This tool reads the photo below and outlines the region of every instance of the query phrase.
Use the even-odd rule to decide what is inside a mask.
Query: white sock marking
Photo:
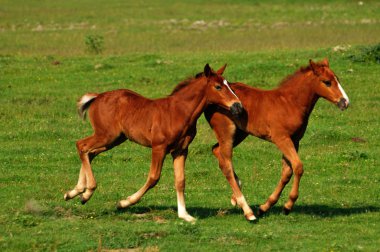
[[[186,210],[186,208],[184,202],[183,202],[184,200],[182,196],[178,191],[177,194],[177,200],[178,214],[181,218],[182,217],[188,214]]]

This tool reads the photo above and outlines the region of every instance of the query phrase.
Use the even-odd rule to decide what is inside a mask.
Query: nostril
[[[348,101],[344,98],[342,98],[341,101],[344,105],[347,105],[348,103]]]
[[[347,108],[349,104],[349,103],[345,98],[341,98],[338,103],[339,104],[337,104],[340,109],[343,110]]]
[[[242,104],[238,102],[234,102],[236,103],[233,103],[231,107],[230,107],[232,114],[237,115],[241,113],[243,109]]]
[[[236,102],[232,105],[235,106],[237,108],[242,109],[242,104],[240,102]]]

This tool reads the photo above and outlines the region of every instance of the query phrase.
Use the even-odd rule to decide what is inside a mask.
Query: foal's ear
[[[216,73],[219,75],[222,75],[225,70],[225,69],[227,65],[228,64],[224,64],[219,70],[218,69]]]
[[[309,64],[313,72],[317,75],[319,75],[318,68],[319,66],[314,62],[310,59],[309,60]]]
[[[321,62],[322,65],[329,67],[329,62],[327,58],[324,58]]]
[[[206,77],[210,77],[212,73],[212,70],[208,63],[207,63],[204,68],[204,73]]]

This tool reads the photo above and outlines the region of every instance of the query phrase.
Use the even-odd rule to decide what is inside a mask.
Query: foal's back
[[[277,88],[272,90],[265,90],[249,86],[242,83],[232,83],[231,87],[240,99],[247,113],[246,125],[239,125],[243,130],[258,137],[270,140],[273,136],[273,132],[282,134],[286,132],[290,134],[297,130],[303,124],[299,112],[293,109],[292,102],[293,98],[289,95],[285,96],[281,89]]]
[[[90,107],[88,112],[91,123],[96,133],[107,132],[107,134],[118,135],[124,134],[129,139],[145,146],[151,146],[151,142],[150,129],[151,129],[155,114],[159,113],[159,108],[156,103],[162,103],[162,99],[154,100],[146,98],[139,94],[127,89],[120,89],[102,93],[94,100]]]

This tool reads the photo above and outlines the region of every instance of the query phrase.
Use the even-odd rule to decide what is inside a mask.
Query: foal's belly
[[[137,127],[131,127],[129,128],[125,128],[122,130],[127,139],[140,145],[147,147],[152,147],[152,141],[150,136],[150,132],[147,132],[141,128]]]

